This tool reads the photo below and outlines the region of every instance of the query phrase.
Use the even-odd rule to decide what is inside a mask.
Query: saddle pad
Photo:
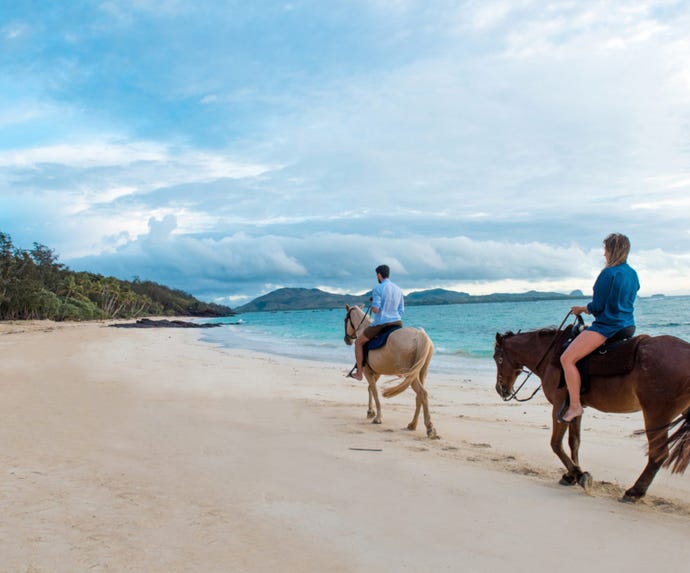
[[[610,345],[606,344],[589,355],[588,360],[588,372],[590,376],[613,376],[628,373],[634,368],[638,346],[641,341],[648,337],[648,335],[641,335],[636,337],[619,342]]]
[[[369,341],[364,345],[364,349],[368,351],[374,350],[382,347],[386,345],[387,340],[391,333],[403,327],[399,325],[391,325],[390,327],[384,330],[378,335],[374,338]]]
[[[630,372],[634,367],[636,359],[638,346],[641,341],[650,337],[647,335],[642,335],[614,343],[604,345],[576,363],[581,379],[581,395],[589,391],[592,377],[603,377],[621,375]],[[565,387],[565,378],[562,369],[558,388]]]

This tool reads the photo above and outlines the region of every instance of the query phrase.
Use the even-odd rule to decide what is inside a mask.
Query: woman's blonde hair
[[[627,236],[617,233],[612,233],[604,239],[603,243],[607,253],[607,267],[617,266],[626,262],[630,249],[630,242]]]

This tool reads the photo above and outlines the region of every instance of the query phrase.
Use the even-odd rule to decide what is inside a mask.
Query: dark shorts
[[[371,340],[381,333],[383,331],[388,329],[393,326],[402,326],[402,321],[395,321],[397,322],[392,322],[378,325],[374,326],[370,326],[365,329],[362,334],[369,340]]]
[[[605,337],[610,342],[612,338],[618,340],[624,338],[633,336],[635,331],[635,326],[632,326],[621,329],[618,327],[599,324],[595,320],[587,329],[598,333]]]

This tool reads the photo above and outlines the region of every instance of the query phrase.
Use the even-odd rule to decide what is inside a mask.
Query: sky
[[[235,306],[280,287],[318,288],[339,293],[363,293],[375,285],[375,266],[389,264],[392,278],[405,292],[441,287],[473,293],[590,290],[604,263],[602,240],[611,232],[625,233],[633,243],[629,261],[639,274],[642,294],[690,294],[690,33],[690,4],[684,1],[382,0],[117,0],[61,2],[0,0],[0,228],[20,248],[31,249],[34,242],[49,246],[70,269],[154,281],[188,292],[203,300]]]

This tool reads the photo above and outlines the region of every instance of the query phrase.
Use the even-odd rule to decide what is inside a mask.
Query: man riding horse
[[[355,341],[356,371],[350,375],[357,380],[363,380],[364,345],[384,331],[396,326],[402,326],[402,314],[404,310],[404,297],[401,289],[390,280],[390,268],[386,265],[379,265],[375,270],[378,283],[372,292],[371,305],[371,310],[374,315],[374,320]]]

